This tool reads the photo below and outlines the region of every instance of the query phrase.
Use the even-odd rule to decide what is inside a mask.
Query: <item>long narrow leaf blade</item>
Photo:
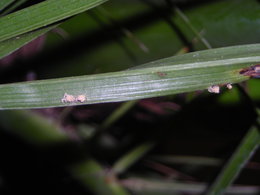
[[[5,15],[9,13],[17,8],[23,4],[27,1],[29,0],[20,0],[18,1],[17,1],[9,7],[7,8],[9,9],[4,10],[4,12],[0,15]]]
[[[214,183],[209,190],[207,194],[208,195],[220,195],[225,193],[227,189],[232,183],[236,178],[250,158],[254,153],[259,146],[260,142],[260,136],[259,129],[257,129],[254,125],[249,131],[227,164],[217,178]]]
[[[25,34],[18,37],[6,40],[7,41],[0,42],[0,59],[8,55],[17,50],[28,43],[40,36],[44,34],[50,30],[56,27],[58,25],[54,25],[38,30],[28,33]]]
[[[228,83],[236,83],[246,80],[250,77],[239,74],[242,69],[260,63],[260,44],[250,45],[238,46],[201,51],[164,59],[147,64],[138,69],[85,76],[27,82],[0,85],[0,109],[23,109],[53,107],[79,105],[109,102],[116,102],[153,97],[205,89],[213,85],[224,85]]]
[[[259,148],[260,142],[260,133],[259,129],[260,119],[260,110],[257,108],[255,109],[258,115],[256,122],[248,131],[239,145],[236,150],[231,157],[228,162],[222,170],[206,194],[209,195],[220,195],[225,193],[230,185],[231,185],[238,176],[246,164],[254,154],[257,149]]]
[[[131,166],[141,158],[150,150],[154,147],[155,143],[151,142],[147,142],[140,145],[133,149],[129,152],[124,155],[114,164],[112,169],[114,173],[119,174],[124,172]]]
[[[166,180],[159,180],[147,178],[136,178],[132,177],[127,179],[121,180],[121,183],[127,188],[132,191],[135,195],[152,194],[161,194],[165,195],[182,194],[203,194],[207,186],[203,183],[197,183],[177,182]],[[227,194],[232,195],[252,195],[259,194],[260,189],[259,186],[252,186],[248,187],[242,186],[233,186],[227,190]]]
[[[43,2],[24,9],[0,18],[0,41],[3,41],[9,39],[27,32],[29,32],[37,29],[54,23],[72,16],[92,8],[106,1],[107,0],[73,0],[75,1],[67,0],[48,0]]]
[[[13,2],[16,0],[1,0],[0,3],[0,12]]]

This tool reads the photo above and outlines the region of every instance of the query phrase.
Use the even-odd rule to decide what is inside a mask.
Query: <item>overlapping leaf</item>
[[[75,1],[67,0],[48,0],[43,2],[10,14],[0,18],[0,42],[20,35],[54,23],[62,20],[82,12],[94,7],[106,1],[107,0],[73,0]]]

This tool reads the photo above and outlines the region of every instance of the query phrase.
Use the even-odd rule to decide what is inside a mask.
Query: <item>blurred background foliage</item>
[[[3,194],[25,193],[96,194],[202,194],[216,177],[255,120],[256,116],[251,104],[259,105],[260,101],[259,81],[254,79],[225,91],[215,96],[206,92],[196,92],[124,103],[113,103],[64,108],[56,108],[21,111],[0,111],[0,142],[1,146],[0,177],[0,189]],[[104,4],[67,20],[53,30],[17,51],[0,62],[0,83],[81,75],[124,70],[143,63],[182,53],[207,49],[193,32],[194,28],[214,48],[234,45],[259,43],[260,25],[260,2],[256,0],[213,0],[209,1],[133,0],[110,0]],[[235,182],[236,186],[228,188],[228,194],[260,194],[260,175],[259,152],[256,152],[250,162],[248,162]],[[16,9],[31,5],[36,1],[28,1]],[[248,93],[249,99],[245,98],[241,93],[242,88]]]

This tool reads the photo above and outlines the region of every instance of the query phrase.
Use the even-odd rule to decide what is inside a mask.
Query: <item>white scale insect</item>
[[[208,92],[213,93],[219,93],[220,91],[220,87],[218,85],[215,85],[208,87]]]
[[[213,93],[220,93],[220,86],[216,85],[211,85],[213,86],[208,87],[208,92]],[[233,84],[229,83],[227,85],[226,83],[226,87],[229,89],[232,89],[232,85]]]
[[[76,101],[82,103],[86,101],[86,96],[84,95],[79,95],[76,97]]]
[[[86,96],[82,94],[83,95],[79,95],[75,97],[75,96],[65,93],[62,99],[61,100],[62,103],[74,103],[78,102],[82,103],[86,101]]]

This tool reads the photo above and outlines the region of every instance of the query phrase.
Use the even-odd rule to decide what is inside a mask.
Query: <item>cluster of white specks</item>
[[[213,85],[209,87],[208,88],[208,92],[213,93],[219,93],[220,91],[220,87],[217,85]]]
[[[208,87],[208,92],[213,93],[220,93],[220,86],[216,85],[211,85],[213,86]],[[229,84],[226,84],[226,86],[228,89],[232,89],[233,87],[231,83],[227,83]]]
[[[74,103],[78,102],[82,103],[86,101],[86,96],[84,95],[80,95],[76,96],[65,93],[62,99],[61,100],[62,103]]]

